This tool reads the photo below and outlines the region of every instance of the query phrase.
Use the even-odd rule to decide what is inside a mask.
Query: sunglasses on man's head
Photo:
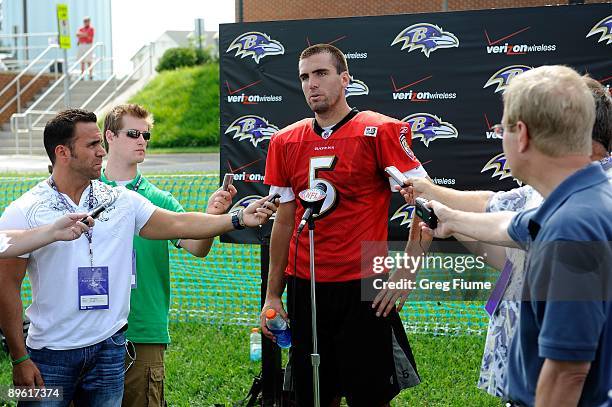
[[[134,129],[128,129],[126,130],[120,130],[117,132],[125,132],[128,137],[135,139],[137,139],[142,135],[144,140],[146,141],[150,140],[151,134],[149,131],[141,131]]]

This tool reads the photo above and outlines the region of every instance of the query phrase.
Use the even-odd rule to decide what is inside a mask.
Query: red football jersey
[[[294,274],[295,234],[304,210],[298,198],[299,192],[323,182],[327,187],[327,197],[316,221],[315,238],[315,272],[317,281],[332,282],[355,280],[373,273],[361,270],[362,242],[387,242],[388,213],[391,191],[385,167],[394,165],[403,173],[421,165],[410,149],[411,141],[410,125],[372,111],[352,112],[352,117],[334,130],[329,138],[325,139],[313,119],[304,119],[279,131],[271,138],[266,163],[265,184],[281,187],[291,187],[296,197],[297,204],[294,234],[291,241],[286,275]],[[308,279],[310,275],[309,268],[309,243],[307,226],[300,235],[296,273],[298,277]]]

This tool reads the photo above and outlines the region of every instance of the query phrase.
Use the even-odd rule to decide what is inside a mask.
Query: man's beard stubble
[[[76,161],[78,158],[74,153],[72,156],[73,161],[71,166],[72,170],[82,175],[87,177],[88,179],[93,180],[100,178],[101,170],[96,170],[91,166],[83,166],[80,162]]]
[[[329,111],[330,107],[329,103],[318,103],[320,104],[315,104],[314,108],[312,105],[310,107],[313,112],[319,114],[325,113]]]

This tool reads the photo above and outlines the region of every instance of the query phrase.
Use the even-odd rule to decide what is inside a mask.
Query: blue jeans
[[[28,348],[31,358],[40,371],[46,386],[63,387],[63,401],[52,400],[37,402],[20,402],[18,406],[57,407],[68,406],[73,399],[75,407],[85,406],[92,407],[120,407],[123,395],[124,383],[125,355],[125,344],[126,340],[124,332],[118,332],[111,337],[99,343],[87,347],[69,350],[50,350],[46,348],[38,350]]]

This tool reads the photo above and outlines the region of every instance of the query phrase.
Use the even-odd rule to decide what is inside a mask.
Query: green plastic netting
[[[171,321],[194,321],[221,324],[233,324],[257,326],[260,300],[260,247],[256,245],[242,245],[226,244],[216,241],[209,255],[203,259],[198,259],[170,245],[170,255],[172,278]],[[420,301],[414,297],[402,309],[402,319],[408,331],[438,335],[484,334],[489,318],[484,310],[482,301]],[[171,192],[188,211],[196,211],[204,209],[208,198],[218,187],[219,175],[170,175],[148,176],[150,181],[163,190]],[[0,206],[1,210],[44,178],[5,177],[0,179]],[[26,277],[21,293],[25,305],[31,302],[30,284]],[[444,275],[445,270],[424,270],[421,275]],[[486,281],[495,281],[494,271],[488,271]]]

